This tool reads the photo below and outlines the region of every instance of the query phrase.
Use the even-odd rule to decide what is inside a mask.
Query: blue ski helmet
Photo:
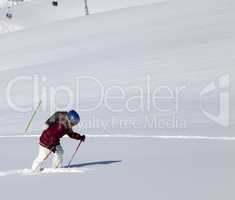
[[[77,125],[80,121],[80,117],[78,113],[74,110],[72,110],[68,112],[68,117],[70,121],[73,125]]]

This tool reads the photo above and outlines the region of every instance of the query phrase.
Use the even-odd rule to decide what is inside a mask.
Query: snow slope
[[[55,21],[67,19],[85,15],[85,9],[84,0],[62,0],[58,1],[60,5],[56,7],[51,5],[51,1],[45,0],[33,0],[31,1],[26,1],[22,3],[17,6],[12,6],[10,11],[13,15],[13,18],[9,19],[5,17],[8,10],[7,6],[2,1],[3,7],[0,7],[0,33],[5,33],[12,32],[24,29],[42,25],[43,24],[47,24]],[[164,0],[130,0],[126,1],[120,0],[102,0],[98,1],[94,0],[90,0],[88,5],[89,9],[89,13],[93,14],[99,12],[103,12],[122,8],[131,7],[144,4],[147,4],[166,1]]]
[[[78,155],[74,161],[74,167],[81,169],[84,173],[70,174],[69,173],[33,176],[22,176],[16,175],[0,177],[1,197],[11,199],[19,198],[30,199],[41,199],[40,191],[44,191],[48,198],[64,199],[69,198],[94,199],[159,199],[163,200],[176,199],[183,200],[234,199],[234,164],[233,158],[234,144],[234,71],[235,59],[234,55],[235,31],[234,25],[235,15],[235,2],[231,0],[174,0],[99,13],[85,17],[69,17],[61,15],[62,20],[54,19],[20,31],[0,35],[0,108],[2,115],[0,119],[0,142],[1,174],[7,174],[29,167],[37,152],[38,135],[40,134],[45,120],[57,108],[52,105],[53,101],[49,88],[63,86],[70,89],[72,98],[71,107],[79,108],[83,123],[78,130],[88,135],[87,143],[82,145]],[[6,90],[13,79],[24,76],[39,78],[39,95],[44,89],[43,106],[33,123],[29,133],[37,136],[21,137],[32,110],[25,112],[18,112],[12,109],[7,101]],[[206,117],[201,107],[200,95],[210,82],[217,81],[222,77],[231,77],[228,81],[230,88],[230,127],[225,127]],[[101,89],[93,82],[83,82],[78,89],[76,85],[76,77],[93,77],[103,85],[106,92],[113,86],[124,89],[124,98],[109,101],[109,105],[115,108],[124,108],[128,99],[139,93],[133,87],[143,89],[143,107],[135,112],[130,112],[125,109],[119,112],[113,112],[109,110],[106,103],[102,101],[98,109],[83,112],[81,108],[88,108],[97,103]],[[167,87],[175,93],[176,88],[185,88],[179,97],[176,110],[174,110],[174,99],[160,101],[160,108],[170,108],[171,112],[159,112],[151,102],[148,109],[148,95],[153,95],[156,87]],[[11,97],[17,105],[30,106],[37,103],[39,98],[33,99],[33,83],[21,80],[11,91]],[[209,112],[218,112],[219,93],[216,89],[204,104]],[[66,164],[76,145],[75,141],[71,141],[66,138],[63,142]],[[55,98],[59,109],[65,109],[68,102],[68,95],[61,91]],[[155,117],[169,123],[162,126],[146,126],[146,118],[150,120]],[[130,101],[131,108],[136,108],[138,101]],[[120,90],[112,90],[114,95],[122,96]],[[79,104],[74,100],[79,93]],[[183,127],[177,126],[179,122],[184,123]],[[167,95],[165,89],[161,95]],[[27,194],[22,192],[27,188]]]
[[[27,28],[38,26],[59,20],[62,20],[68,18],[73,18],[84,14],[83,13],[82,0],[61,0],[60,2],[62,6],[55,7],[51,5],[51,1],[45,0],[35,0],[23,3],[17,6],[13,6],[9,11],[13,14],[13,18],[9,19],[5,17],[5,16],[8,11],[7,7],[0,8],[0,33],[6,33],[24,29]]]
[[[154,86],[168,86],[173,92],[178,88],[186,87],[179,102],[180,109],[176,117],[186,121],[186,129],[173,130],[166,130],[175,134],[183,134],[188,132],[187,128],[196,135],[201,134],[221,135],[221,131],[227,135],[233,134],[233,129],[221,127],[207,119],[200,109],[200,92],[210,82],[227,73],[234,74],[233,41],[234,34],[233,21],[233,4],[226,4],[218,3],[218,7],[204,4],[203,8],[199,2],[188,8],[189,4],[185,0],[166,4],[156,4],[89,16],[89,17],[80,18],[58,22],[30,30],[3,35],[0,39],[1,46],[0,53],[1,76],[4,77],[0,87],[5,88],[6,84],[16,76],[38,74],[40,81],[43,77],[47,80],[39,82],[39,88],[64,85],[72,90],[73,104],[77,104],[76,94],[76,77],[89,75],[100,81],[106,90],[113,85],[124,87],[126,98],[117,102],[110,102],[112,107],[122,107],[128,97],[136,95],[136,91],[130,87],[137,86],[143,89],[144,95],[146,95],[146,80],[149,75],[152,96]],[[146,132],[155,133],[154,128],[145,130],[143,122],[145,117],[153,115],[161,116],[166,114],[154,109],[148,109],[144,108],[134,113],[123,110],[123,112],[111,112],[105,107],[103,102],[99,108],[93,112],[82,113],[85,119],[89,120],[94,116],[99,119],[109,120],[113,117],[120,119],[130,119],[141,126],[136,131],[140,133]],[[89,82],[79,87],[80,97],[79,107],[87,108],[95,105],[99,100],[100,89],[96,84]],[[14,87],[14,97],[19,105],[32,105],[32,87],[25,81],[21,81],[22,86]],[[14,126],[9,126],[6,131],[10,133],[17,133],[24,129],[26,118],[20,117]],[[55,108],[51,104],[52,97],[47,93],[44,102],[47,111],[53,112]],[[61,93],[56,99],[58,103],[63,105],[67,104],[67,94]],[[8,105],[5,98],[1,98],[1,109],[7,109]],[[172,102],[164,101],[161,106],[169,106],[174,109]],[[6,89],[1,89],[1,95],[6,97]],[[64,73],[59,76],[54,76],[57,70]],[[109,133],[109,129],[105,130],[101,129],[97,132]],[[206,106],[216,106],[216,102],[210,103]],[[213,132],[208,133],[208,128],[213,128]],[[235,116],[231,108],[231,119]],[[11,113],[7,121],[11,123]],[[21,95],[22,90],[26,92],[25,96]],[[129,74],[133,74],[134,78],[130,79]],[[231,82],[235,81],[231,75]],[[173,113],[166,113],[171,117]],[[230,125],[234,126],[233,119]],[[159,131],[164,133],[164,128]],[[25,115],[19,112],[19,116]],[[66,65],[67,71],[63,70]],[[118,127],[115,132],[119,133]],[[50,115],[46,112],[44,116]],[[15,120],[15,113],[12,113]],[[38,119],[43,120],[43,116]],[[126,23],[122,22],[124,18]],[[119,94],[119,91],[113,91]]]

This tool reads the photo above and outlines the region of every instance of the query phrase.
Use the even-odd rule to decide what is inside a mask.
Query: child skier
[[[68,112],[57,112],[46,121],[46,125],[48,125],[48,129],[44,130],[40,138],[39,147],[39,152],[37,157],[34,161],[32,165],[32,170],[35,171],[40,170],[40,167],[44,160],[46,160],[49,156],[52,151],[54,154],[53,162],[52,164],[53,168],[55,168],[62,167],[63,157],[64,152],[62,147],[60,144],[60,139],[66,134],[71,138],[73,139],[80,140],[83,142],[85,141],[85,135],[81,135],[77,133],[72,130],[72,127],[76,125],[80,122],[80,118],[77,112],[73,110],[72,110]]]

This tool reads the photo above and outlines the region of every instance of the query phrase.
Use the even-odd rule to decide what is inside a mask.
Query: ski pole
[[[80,141],[77,147],[70,160],[68,164],[68,169],[70,167],[71,163],[75,156],[82,142],[83,141]]]
[[[35,116],[42,103],[42,100],[40,100],[36,109],[32,115],[32,116],[29,121],[26,127],[25,132],[26,134],[28,130],[33,120],[33,119]]]
[[[47,159],[50,155],[52,152],[52,150],[50,150],[50,151],[47,155],[43,160],[43,161],[47,160]]]
[[[51,148],[48,154],[47,154],[43,160],[43,163],[46,159],[47,161],[47,159],[51,154],[53,152],[52,149],[54,148]],[[35,170],[36,171],[41,165],[38,165]]]

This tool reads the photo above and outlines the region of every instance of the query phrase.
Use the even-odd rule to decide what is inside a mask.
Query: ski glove
[[[85,135],[81,135],[80,138],[81,141],[84,142],[85,142],[86,136]]]
[[[54,154],[56,151],[56,146],[52,146],[50,149],[50,152],[51,150]]]

